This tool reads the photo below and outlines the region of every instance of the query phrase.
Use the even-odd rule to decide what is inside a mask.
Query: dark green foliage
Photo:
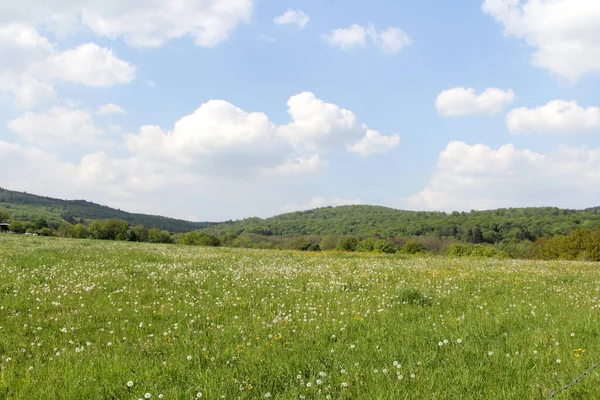
[[[557,259],[570,260],[595,261],[600,261],[600,230],[576,229],[570,235],[551,238],[542,238],[537,240],[532,247],[533,258],[547,260]]]
[[[217,247],[221,245],[221,243],[218,237],[202,232],[196,231],[198,232],[191,232],[181,236],[179,240],[179,243],[187,245],[206,246]]]
[[[184,221],[165,217],[130,213],[82,200],[62,200],[13,191],[0,188],[0,212],[9,210],[13,219],[30,221],[42,218],[46,219],[47,226],[55,228],[64,220],[73,224],[78,223],[81,219],[88,220],[98,220],[117,219],[125,221],[133,225],[142,225],[150,227],[154,227],[173,232],[187,232],[205,228],[212,225],[212,223]]]
[[[35,227],[35,229],[40,230],[44,228],[48,228],[49,227],[48,223],[45,218],[41,217],[34,221]]]
[[[52,236],[56,236],[56,233],[51,228],[45,227],[38,230],[37,234],[41,236],[48,236],[48,237]]]
[[[361,241],[356,248],[356,251],[361,252],[369,252],[386,253],[391,254],[396,252],[396,248],[389,242],[385,240],[376,238],[368,238]]]
[[[0,223],[8,223],[10,220],[10,216],[7,212],[1,211],[0,212]]]
[[[401,252],[405,254],[409,254],[413,255],[422,253],[426,251],[425,247],[422,243],[418,243],[417,241],[412,240],[407,242],[406,243],[403,247],[402,246]]]
[[[377,235],[385,239],[394,238],[391,242],[396,248],[401,248],[404,243],[397,244],[395,238],[400,242],[412,237],[434,237],[443,238],[450,237],[462,242],[497,244],[506,239],[525,240],[533,241],[541,237],[548,237],[567,234],[572,230],[583,226],[592,230],[600,226],[600,214],[592,211],[566,210],[555,208],[521,208],[449,213],[437,212],[417,212],[397,210],[378,206],[355,205],[354,206],[329,207],[306,211],[285,214],[266,219],[254,218],[238,221],[232,221],[211,226],[203,230],[220,236],[228,232],[238,235],[250,232],[263,232],[275,236],[291,236],[318,235],[326,237],[349,235],[363,237],[373,237]],[[324,250],[330,247],[320,245]]]
[[[161,229],[155,228],[151,228],[148,232],[148,242],[151,243],[173,243],[173,240],[169,232],[160,230]]]
[[[451,246],[448,252],[448,255],[458,257],[463,257],[468,256],[471,254],[471,250],[469,246],[464,244],[456,243]]]
[[[19,221],[12,221],[9,226],[9,230],[14,233],[21,234],[25,233],[27,229],[24,223]]]
[[[356,251],[357,248],[359,244],[359,242],[358,238],[352,236],[350,237],[345,237],[339,240],[338,247],[337,247],[339,250],[352,252]]]
[[[128,239],[129,241],[140,242],[148,242],[149,235],[149,231],[148,230],[145,226],[141,225],[136,225],[138,226],[132,227],[128,233],[129,237]]]

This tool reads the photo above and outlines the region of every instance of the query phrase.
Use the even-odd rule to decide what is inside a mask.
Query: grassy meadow
[[[369,399],[544,399],[600,360],[600,265],[595,263],[526,261],[329,253],[308,253],[193,247],[0,235],[0,399]],[[556,399],[600,399],[600,370],[596,370]]]

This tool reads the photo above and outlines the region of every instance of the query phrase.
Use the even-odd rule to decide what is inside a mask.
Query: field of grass
[[[206,248],[0,235],[0,399],[196,399],[543,399],[600,360],[600,265],[589,263],[433,258],[403,258],[397,255],[315,254]],[[557,399],[600,399],[600,370],[596,370]]]

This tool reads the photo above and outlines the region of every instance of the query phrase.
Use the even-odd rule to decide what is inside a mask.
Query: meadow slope
[[[600,360],[600,265],[591,263],[461,259],[327,253],[317,254],[176,246],[0,235],[0,399],[189,399],[201,397],[211,399],[543,399]],[[594,371],[558,399],[600,399],[600,371]]]

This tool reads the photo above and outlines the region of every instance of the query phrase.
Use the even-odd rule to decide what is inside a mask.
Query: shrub
[[[219,238],[213,235],[208,234],[205,232],[191,232],[182,236],[179,240],[181,244],[189,245],[204,246],[209,246],[216,247],[221,245]]]
[[[467,256],[471,254],[471,251],[469,246],[464,244],[457,243],[452,245],[449,249],[448,254],[451,256],[459,257],[463,257]]]
[[[401,252],[405,254],[419,254],[425,252],[425,246],[422,244],[412,240],[407,242],[406,243],[402,248]]]
[[[353,252],[356,251],[357,247],[358,247],[359,241],[356,237],[345,237],[339,241],[338,248],[340,250]]]
[[[476,245],[471,252],[470,256],[473,257],[486,257],[490,258],[495,256],[497,252],[495,249],[489,246],[481,245]]]

